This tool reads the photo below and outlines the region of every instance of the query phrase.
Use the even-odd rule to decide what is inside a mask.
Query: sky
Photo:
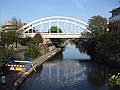
[[[51,16],[65,16],[75,18],[85,22],[89,22],[88,21],[92,16],[99,15],[103,17],[109,18],[111,15],[110,11],[116,8],[120,7],[120,5],[119,0],[0,0],[0,23],[5,23],[3,22],[11,20],[15,15],[16,18],[20,18],[22,21],[23,22],[28,23],[34,20],[35,20],[46,17]]]

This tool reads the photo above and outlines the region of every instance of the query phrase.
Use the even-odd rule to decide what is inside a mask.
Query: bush
[[[2,48],[1,50],[0,48],[0,59],[3,61],[5,61],[12,58],[13,56],[13,51],[6,48]]]
[[[39,47],[34,45],[33,43],[30,43],[28,47],[28,49],[25,55],[26,56],[31,56],[33,58],[38,57],[36,56],[40,55]]]
[[[112,75],[114,76],[110,77],[108,81],[109,81],[109,85],[113,86],[116,85],[114,86],[119,85],[120,85],[120,73],[116,74],[118,75]]]

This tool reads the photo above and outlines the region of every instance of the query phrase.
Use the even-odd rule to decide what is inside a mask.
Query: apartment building
[[[120,35],[120,7],[119,7],[115,9],[114,9],[111,11],[109,12],[113,14],[112,15],[109,19],[109,29],[110,33],[114,36]]]

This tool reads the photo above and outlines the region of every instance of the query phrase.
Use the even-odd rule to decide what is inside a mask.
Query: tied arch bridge
[[[34,37],[34,36],[38,31],[41,34],[42,38],[82,38],[82,32],[87,31],[89,32],[89,30],[87,30],[87,28],[88,24],[84,22],[77,19],[71,18],[72,17],[58,16],[51,16],[53,17],[48,17],[39,19],[31,22],[27,24],[21,28],[20,29],[22,32],[22,36],[23,38],[28,36],[30,37]],[[57,33],[54,33],[49,31],[52,26],[57,26]],[[62,29],[62,33],[59,33],[59,28]]]

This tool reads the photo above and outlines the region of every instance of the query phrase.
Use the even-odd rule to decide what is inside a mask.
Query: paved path
[[[9,75],[6,76],[6,82],[7,80],[6,85],[7,86],[3,87],[2,86],[1,79],[0,82],[0,90],[12,90],[13,88],[13,86],[15,82],[20,76],[21,75],[17,72],[12,71]],[[49,57],[55,54],[54,52],[60,49],[57,48],[53,50],[48,53],[33,61],[33,64],[36,68],[37,66],[35,65],[39,62],[41,62],[41,64],[46,61]]]
[[[12,90],[13,83],[16,81],[19,76],[18,72],[11,71],[9,75],[6,76],[6,82],[7,80],[5,87],[2,87],[2,83],[0,81],[0,90]]]

